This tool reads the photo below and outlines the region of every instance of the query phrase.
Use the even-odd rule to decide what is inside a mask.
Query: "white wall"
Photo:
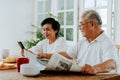
[[[34,0],[0,0],[0,49],[6,48],[10,49],[10,53],[15,54],[19,53],[20,48],[19,47],[17,43],[18,40],[25,41],[25,40],[30,38],[30,34],[26,34],[28,33],[26,32],[31,30],[31,24],[33,23],[34,19]]]

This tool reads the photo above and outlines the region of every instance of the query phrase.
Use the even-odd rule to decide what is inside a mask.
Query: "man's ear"
[[[91,25],[93,26],[94,24],[92,21]]]
[[[97,26],[97,23],[93,21],[92,22],[91,26],[92,25],[93,26]]]
[[[90,25],[93,27],[94,26],[94,22],[92,20]]]

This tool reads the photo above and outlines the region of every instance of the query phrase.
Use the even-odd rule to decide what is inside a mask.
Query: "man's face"
[[[81,23],[80,29],[82,33],[83,36],[87,38],[88,37],[90,36],[91,31],[90,22],[83,22],[85,21],[79,23]]]
[[[93,26],[92,28],[93,24],[92,26],[92,21],[87,20],[83,19],[85,18],[84,14],[82,17],[82,21],[80,22],[81,26],[80,24],[80,29],[82,33],[83,36],[87,38],[91,37],[92,32],[93,30]]]

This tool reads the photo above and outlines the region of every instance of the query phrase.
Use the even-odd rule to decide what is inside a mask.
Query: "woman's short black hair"
[[[56,34],[57,37],[60,29],[60,25],[58,21],[57,21],[53,18],[47,18],[43,20],[41,24],[41,27],[43,27],[43,25],[47,24],[51,24],[54,31],[55,30],[56,31],[57,29],[58,32]]]

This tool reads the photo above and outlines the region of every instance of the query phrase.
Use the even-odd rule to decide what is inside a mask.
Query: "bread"
[[[5,64],[3,65],[9,68],[15,68],[15,65],[13,64]]]
[[[0,69],[11,69],[16,68],[15,64],[5,63],[2,61],[0,63]]]
[[[9,62],[7,63],[12,62],[16,62],[16,58],[14,57],[8,57],[5,59],[3,59],[3,62]]]
[[[4,67],[4,64],[1,60],[0,64],[0,68]]]

